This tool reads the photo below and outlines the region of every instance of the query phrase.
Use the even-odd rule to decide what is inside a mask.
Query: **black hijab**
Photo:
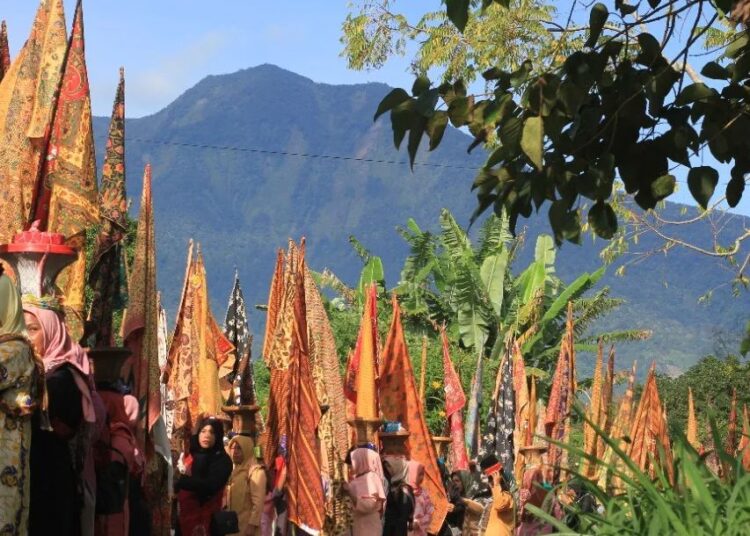
[[[209,419],[202,424],[197,433],[191,437],[190,448],[190,452],[193,458],[192,474],[197,477],[202,478],[207,477],[211,466],[216,460],[224,457],[228,458],[223,444],[224,432],[223,425],[221,421],[217,419]],[[212,428],[215,440],[213,445],[208,448],[201,447],[199,441],[199,435],[201,430],[207,425]]]

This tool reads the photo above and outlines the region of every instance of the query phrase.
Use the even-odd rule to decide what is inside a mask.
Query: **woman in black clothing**
[[[199,428],[199,433],[191,437],[189,454],[185,460],[186,472],[175,482],[175,489],[178,493],[179,515],[179,522],[182,536],[187,536],[197,533],[210,535],[212,515],[221,509],[223,491],[232,472],[232,463],[223,446],[223,425],[219,420],[210,419]]]
[[[413,520],[415,501],[413,491],[405,481],[408,469],[408,462],[404,458],[384,458],[383,468],[389,483],[389,488],[387,493],[384,519],[383,536],[407,536]]]

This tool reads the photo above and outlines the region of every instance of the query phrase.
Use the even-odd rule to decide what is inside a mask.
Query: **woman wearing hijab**
[[[31,416],[43,397],[43,368],[40,361],[36,359],[31,345],[27,338],[20,296],[13,282],[3,274],[0,265],[0,431],[0,469],[0,525],[9,535],[27,535],[30,496],[30,480],[29,453],[32,434]]]
[[[70,338],[59,314],[55,310],[24,304],[24,316],[29,338],[36,353],[42,357],[48,397],[48,412],[51,429],[42,422],[40,412],[36,413],[32,421],[32,444],[30,453],[31,473],[31,512],[29,526],[29,535],[58,534],[62,536],[93,533],[93,498],[95,494],[91,440],[97,420],[89,361],[82,348]],[[87,525],[88,516],[84,516],[84,508],[90,511],[91,528]]]
[[[424,465],[413,460],[408,462],[407,477],[407,482],[412,488],[415,500],[415,505],[412,526],[408,536],[427,536],[427,530],[431,523],[434,510],[433,504],[427,492],[422,486],[425,474],[425,470]]]
[[[190,442],[190,452],[184,459],[185,472],[175,483],[179,508],[179,522],[182,536],[210,535],[212,515],[221,510],[223,491],[232,472],[232,462],[223,445],[223,425],[218,419],[210,419],[199,427],[198,433],[192,436]]]
[[[356,448],[350,454],[352,477],[346,488],[351,497],[353,505],[352,517],[353,515],[352,536],[366,536],[372,534],[378,535],[383,533],[382,514],[386,496],[382,480],[382,466],[378,454],[369,448]]]
[[[233,470],[227,487],[226,502],[227,509],[237,513],[239,523],[240,535],[245,536],[260,536],[261,515],[263,510],[267,484],[265,470],[258,462],[254,454],[254,444],[252,438],[242,435],[237,435],[231,439],[228,445],[228,449],[233,465]]]
[[[413,490],[406,481],[408,466],[407,460],[397,457],[387,457],[383,463],[389,482],[389,488],[386,499],[383,536],[407,536],[412,524],[414,514],[415,502]]]
[[[502,471],[503,467],[496,456],[490,454],[481,461],[481,468],[484,474],[490,481],[492,496],[492,502],[488,512],[488,521],[485,534],[496,536],[511,536],[514,531],[514,503],[512,495],[505,488],[503,480]]]

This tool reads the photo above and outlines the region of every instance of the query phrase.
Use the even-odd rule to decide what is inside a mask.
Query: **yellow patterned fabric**
[[[50,134],[40,190],[38,195],[33,219],[46,223],[46,230],[63,234],[66,238],[66,243],[79,251],[84,252],[86,229],[98,223],[98,196],[90,96],[85,57],[82,5],[79,1],[75,12],[70,43],[68,48],[61,86]],[[73,340],[79,340],[83,333],[86,274],[86,254],[79,254],[77,261],[61,272],[56,282],[65,297],[66,324]]]
[[[0,243],[8,243],[13,235],[27,226],[34,209],[39,177],[45,156],[46,140],[49,132],[67,44],[65,23],[62,0],[43,0],[37,11],[29,38],[11,65],[0,84],[0,183],[2,187],[0,194]]]
[[[602,399],[603,377],[602,379],[603,367],[603,343],[600,339],[599,343],[591,392],[591,400],[586,412],[587,417],[596,427],[603,428],[604,423],[600,422]],[[597,457],[599,447],[600,439],[592,425],[585,421],[583,426],[584,442],[584,453],[593,457]],[[595,481],[598,473],[598,466],[595,462],[591,462],[588,458],[584,458],[583,465],[582,474]]]

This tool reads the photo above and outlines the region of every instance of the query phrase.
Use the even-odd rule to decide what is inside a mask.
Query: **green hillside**
[[[285,246],[288,237],[307,237],[310,264],[316,269],[330,268],[348,282],[355,282],[361,264],[346,240],[352,234],[385,260],[387,280],[394,285],[407,248],[394,229],[412,216],[424,227],[435,227],[441,207],[450,208],[459,220],[467,223],[475,202],[469,186],[483,155],[466,155],[467,136],[450,129],[436,153],[420,152],[419,161],[443,166],[416,166],[413,174],[402,164],[283,155],[277,152],[403,162],[406,154],[395,152],[388,119],[372,124],[372,114],[389,88],[381,84],[338,86],[320,84],[274,66],[264,65],[227,75],[207,77],[155,115],[126,121],[128,190],[137,211],[143,165],[152,162],[159,261],[159,283],[172,319],[182,283],[187,241],[192,237],[202,243],[215,315],[223,317],[235,265],[239,271],[249,303],[265,303],[276,248]],[[643,363],[655,359],[664,370],[683,369],[713,350],[719,333],[738,339],[742,323],[750,314],[748,295],[732,298],[728,286],[716,291],[710,304],[697,305],[698,298],[709,289],[729,280],[730,274],[714,261],[676,250],[667,257],[656,255],[629,269],[625,278],[613,277],[614,267],[605,279],[615,295],[627,299],[627,304],[605,322],[606,327],[653,329],[651,341],[621,347],[622,365],[634,358]],[[567,281],[583,270],[593,271],[602,242],[587,240],[583,248],[565,244],[558,256],[559,273]],[[519,224],[529,226],[528,236],[548,229],[545,215]],[[101,156],[108,118],[95,118],[98,151]],[[263,324],[260,312],[252,311],[252,328],[257,333]],[[738,216],[725,233],[749,223]],[[672,205],[667,210],[677,212],[680,207]]]

